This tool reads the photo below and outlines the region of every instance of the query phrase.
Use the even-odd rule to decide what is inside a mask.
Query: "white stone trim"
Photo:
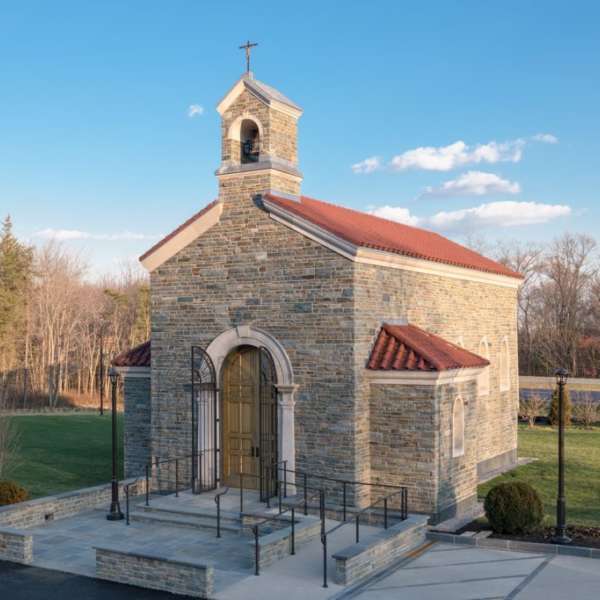
[[[506,276],[428,260],[357,246],[306,220],[263,198],[263,204],[275,221],[279,222],[318,243],[355,262],[387,267],[452,278],[513,288],[517,288],[523,283],[521,279]]]
[[[298,119],[302,115],[303,111],[273,98],[265,98],[256,90],[250,84],[246,85],[247,77],[245,74],[236,83],[225,96],[217,105],[216,110],[222,116],[245,89],[256,98],[271,108]]]
[[[478,396],[488,396],[490,393],[490,366],[488,366],[483,368],[478,380]],[[489,343],[486,335],[479,342],[477,354],[485,359],[490,360]]]
[[[499,388],[500,392],[505,392],[510,390],[511,388],[510,350],[507,336],[504,336],[501,341],[500,346],[500,350],[498,363],[499,375]]]
[[[298,387],[294,382],[294,376],[291,362],[284,348],[278,340],[268,333],[252,326],[244,325],[227,330],[218,335],[208,346],[206,350],[213,362],[219,379],[224,361],[231,351],[240,346],[247,345],[267,349],[272,357],[277,377],[278,403],[278,453],[280,461],[287,461],[287,469],[295,471],[295,393]],[[287,477],[290,484],[294,483],[293,472]]]
[[[123,378],[151,378],[151,367],[114,367],[117,373]]]
[[[223,203],[217,202],[203,214],[179,231],[172,237],[140,261],[143,266],[150,272],[157,268],[219,222],[223,207]]]
[[[472,380],[478,377],[485,367],[470,367],[472,368],[457,369],[442,371],[396,371],[376,370],[364,369],[365,378],[372,384],[400,385],[421,386],[437,386],[449,384],[456,384]]]
[[[252,112],[246,111],[236,118],[230,125],[227,135],[227,139],[241,142],[241,125],[244,120],[250,120],[256,124],[259,132],[259,141],[262,147],[264,136],[264,128],[261,121]]]
[[[465,455],[465,405],[461,396],[457,396],[453,402],[452,411],[452,457],[457,458]],[[457,423],[458,417],[461,422]]]

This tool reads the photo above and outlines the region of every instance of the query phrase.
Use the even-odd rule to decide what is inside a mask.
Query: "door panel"
[[[258,375],[258,350],[252,347],[243,347],[232,353],[226,360],[223,373],[223,466],[224,470],[223,477],[226,485],[239,486],[238,472],[258,475],[258,461],[255,450],[259,446],[258,433],[258,390],[259,386]],[[258,487],[257,478],[247,477],[244,481],[244,487]]]

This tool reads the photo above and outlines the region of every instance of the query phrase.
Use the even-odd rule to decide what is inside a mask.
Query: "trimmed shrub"
[[[25,489],[14,482],[5,480],[6,481],[0,481],[0,506],[18,503],[26,500],[29,498],[29,494]]]
[[[558,426],[559,418],[559,397],[558,388],[556,387],[553,392],[550,409],[549,421],[552,426]],[[572,405],[568,388],[565,388],[564,393],[563,410],[564,426],[571,426],[572,414]]]
[[[506,534],[517,534],[531,532],[540,526],[544,516],[542,503],[538,494],[534,488],[526,483],[517,481],[499,484],[490,490],[485,499],[484,506],[486,515],[489,523],[495,533]]]

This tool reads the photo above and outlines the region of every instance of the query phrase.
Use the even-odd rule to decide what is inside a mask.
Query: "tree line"
[[[494,246],[474,242],[473,246],[522,274],[524,278],[518,297],[519,366],[521,375],[544,376],[552,375],[557,367],[566,367],[574,377],[600,377],[600,259],[596,240],[588,235],[566,233],[552,241],[544,244],[522,242],[498,243]]]
[[[13,234],[11,219],[6,217],[0,233],[0,407],[55,407],[62,402],[88,402],[97,396],[101,385],[108,389],[106,378],[110,360],[116,353],[149,339],[150,334],[149,287],[145,277],[131,268],[123,268],[119,275],[96,281],[88,279],[88,267],[80,256],[53,242],[36,249],[20,242]]]
[[[28,407],[41,405],[55,407],[61,398],[95,398],[100,388],[101,364],[106,368],[114,354],[150,338],[149,285],[144,275],[125,267],[119,275],[96,281],[87,279],[88,267],[79,256],[52,242],[37,249],[22,243],[13,235],[11,219],[6,217],[0,233],[0,406]],[[566,234],[548,243],[505,242],[492,245],[478,240],[467,240],[468,245],[519,272],[525,277],[518,297],[518,315],[520,372],[524,375],[551,375],[557,366],[567,367],[574,377],[600,377],[600,258],[595,238],[580,234]]]

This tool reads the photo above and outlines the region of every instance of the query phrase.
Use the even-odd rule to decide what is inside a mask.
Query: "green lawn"
[[[111,479],[111,418],[109,413],[101,417],[94,414],[69,414],[65,415],[17,416],[12,418],[19,433],[19,457],[10,477],[25,487],[33,498],[107,482]],[[119,414],[119,432],[122,432],[122,418]],[[121,449],[118,456],[122,457]]]
[[[567,430],[565,438],[566,456],[566,479],[567,523],[591,526],[600,526],[600,427],[589,430],[572,427]],[[528,482],[539,492],[545,507],[547,524],[555,523],[555,515],[557,480],[557,430],[546,426],[540,426],[530,429],[525,426],[519,426],[519,457],[537,457],[535,462],[522,466],[479,487],[479,495],[483,497],[492,486],[503,481],[518,480]]]

